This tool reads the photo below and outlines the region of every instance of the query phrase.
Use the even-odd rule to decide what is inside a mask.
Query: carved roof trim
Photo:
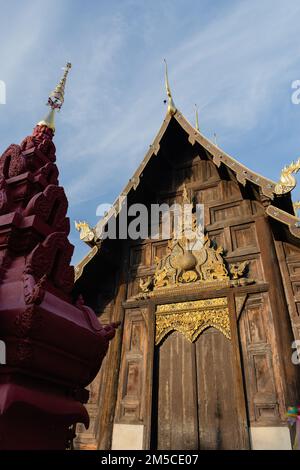
[[[86,254],[88,255],[84,256],[82,260],[75,266],[74,270],[75,278],[75,282],[79,279],[82,274],[85,267],[97,253],[98,251],[98,246],[96,245]]]
[[[117,216],[120,211],[119,203],[119,199],[128,195],[131,189],[136,190],[140,182],[140,178],[142,177],[142,174],[149,162],[152,157],[157,155],[159,151],[160,147],[160,142],[168,127],[169,123],[174,115],[167,113],[161,127],[152,144],[150,144],[149,149],[141,163],[123,190],[113,204],[112,207],[101,221],[96,224],[95,229],[96,235],[100,238],[101,233],[102,229],[107,223],[109,219],[113,216]]]
[[[166,131],[172,118],[174,118],[188,135],[189,142],[193,145],[197,142],[208,152],[213,156],[213,162],[219,167],[221,163],[225,164],[228,168],[235,172],[238,181],[245,186],[247,180],[256,185],[260,186],[264,195],[272,199],[274,198],[274,194],[275,182],[252,171],[247,167],[240,163],[217,146],[193,127],[181,113],[177,110],[173,115],[167,113],[160,129],[144,158],[139,166],[113,205],[111,209],[107,214],[95,227],[96,233],[99,237],[102,229],[113,215],[118,215],[119,211],[118,202],[120,196],[127,196],[131,189],[135,190],[138,186],[143,172],[151,158],[159,153],[160,146],[160,142]]]
[[[276,182],[261,175],[253,171],[233,158],[192,126],[178,109],[174,114],[167,113],[161,126],[158,132],[141,163],[106,215],[96,225],[94,230],[96,235],[95,240],[101,236],[101,233],[110,218],[118,215],[120,211],[119,202],[121,197],[126,197],[132,189],[135,191],[139,184],[142,174],[152,157],[157,156],[160,148],[160,142],[168,128],[171,119],[175,119],[182,128],[188,135],[188,141],[193,145],[197,142],[213,157],[212,160],[218,168],[222,163],[235,173],[238,182],[245,186],[247,181],[261,188],[261,193],[272,200],[274,199]],[[76,276],[76,281],[80,277],[86,265],[95,255],[98,250],[89,258],[94,248],[80,262],[75,268]],[[293,215],[269,205],[284,215],[280,221],[287,224],[294,235],[300,237],[300,235],[295,235],[295,230],[292,226],[284,221],[289,220],[290,217],[295,218]],[[268,215],[275,218],[270,209]]]
[[[180,112],[178,112],[173,116],[181,126],[187,133],[189,136],[188,140],[193,146],[196,141],[208,152],[213,156],[213,161],[218,168],[222,163],[233,171],[236,175],[238,182],[245,185],[247,181],[261,187],[263,194],[272,199],[274,198],[274,190],[277,183],[272,180],[267,178],[249,169],[249,168],[242,164],[232,157],[194,128]]]
[[[296,237],[296,238],[300,238],[300,218],[299,218],[294,215],[287,213],[287,212],[272,205],[269,205],[266,209],[266,213],[271,217],[280,222],[288,226],[290,233]]]

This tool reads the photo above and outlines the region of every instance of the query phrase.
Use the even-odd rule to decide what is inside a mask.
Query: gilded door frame
[[[227,297],[230,325],[231,337],[233,356],[233,369],[235,377],[237,402],[239,421],[241,427],[240,432],[243,442],[243,449],[250,449],[250,444],[249,429],[247,417],[247,409],[245,385],[243,380],[241,356],[238,328],[238,319],[236,314],[235,297],[238,291],[235,293],[232,289],[225,292],[219,291],[211,291],[203,295],[203,292],[195,294],[191,299],[189,295],[188,301],[204,299],[210,299],[220,297]],[[170,298],[164,300],[163,297],[153,298],[148,301],[148,309],[149,320],[148,325],[152,324],[151,331],[151,339],[149,336],[149,343],[151,354],[149,354],[148,365],[150,371],[148,384],[149,388],[149,396],[150,398],[146,412],[147,420],[145,424],[144,441],[144,448],[149,450],[151,443],[152,411],[153,401],[153,380],[155,372],[154,369],[154,358],[156,345],[155,344],[155,314],[157,305],[178,302],[184,298],[184,294],[181,294],[176,300],[172,297],[172,302]]]

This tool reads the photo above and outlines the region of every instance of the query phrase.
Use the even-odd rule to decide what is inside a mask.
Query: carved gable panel
[[[257,422],[262,425],[279,421],[278,404],[278,400],[275,385],[273,358],[272,350],[268,334],[268,309],[270,308],[268,298],[268,294],[251,294],[247,300],[239,320],[239,327],[241,338],[242,353],[246,386],[246,393],[248,404],[250,419],[251,422]]]
[[[195,191],[195,195],[197,202],[201,204],[206,203],[210,203],[216,201],[220,201],[222,198],[221,187],[221,183],[215,183],[215,184],[206,188],[200,189],[202,190]]]
[[[234,219],[239,217],[244,214],[243,213],[243,209],[244,209],[241,204],[241,202],[233,202],[235,203],[225,204],[213,207],[210,208],[210,222],[211,224],[223,221],[230,219]]]
[[[151,250],[149,245],[147,244],[136,244],[130,248],[130,264],[131,268],[136,268],[140,267],[149,266],[151,261]]]
[[[126,310],[125,319],[123,341],[123,353],[121,361],[119,380],[117,405],[115,422],[143,424],[145,416],[145,404],[144,402],[146,390],[146,363],[148,351],[147,328],[145,316],[147,310],[139,309]]]
[[[231,234],[232,240],[233,250],[244,250],[252,247],[257,248],[257,243],[255,227],[255,223],[247,223],[249,224],[244,224],[232,226],[230,230],[231,230]]]
[[[223,191],[223,199],[226,200],[226,199],[239,198],[241,197],[241,192],[238,184],[231,181],[222,181]]]
[[[291,278],[291,280],[295,280],[300,278],[300,261],[296,261],[298,262],[291,262],[288,264],[288,268]]]
[[[164,257],[166,255],[168,247],[168,243],[164,241],[159,241],[157,242],[153,242],[152,245],[152,251],[151,264],[154,265],[155,265],[155,260],[156,258],[160,259]]]
[[[286,296],[295,339],[300,339],[300,265],[300,248],[287,243],[276,242],[276,247],[280,262],[280,267]]]
[[[284,243],[284,249],[286,256],[286,258],[288,262],[291,261],[300,260],[300,248],[297,247],[288,243]]]

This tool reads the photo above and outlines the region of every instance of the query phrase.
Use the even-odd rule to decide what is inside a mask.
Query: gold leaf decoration
[[[209,327],[213,327],[219,330],[229,339],[231,338],[230,330],[229,311],[228,312],[227,298],[217,298],[169,304],[158,305],[156,309],[156,345],[158,345],[167,334],[172,331],[177,331],[184,335],[190,342],[194,342],[202,331]]]

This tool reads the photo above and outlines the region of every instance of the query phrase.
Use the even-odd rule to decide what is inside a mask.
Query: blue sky
[[[61,67],[69,60],[73,65],[67,85],[65,104],[58,118],[55,139],[60,178],[69,199],[69,215],[72,225],[71,241],[76,247],[73,261],[77,262],[88,251],[73,227],[75,219],[84,219],[95,225],[97,221],[96,210],[98,204],[113,202],[143,157],[159,128],[166,112],[165,100],[163,57],[168,59],[170,82],[175,103],[182,113],[193,123],[194,103],[198,104],[201,131],[210,139],[216,131],[219,146],[252,169],[276,180],[283,165],[300,156],[300,107],[291,103],[292,82],[300,78],[300,0],[153,0],[149,1],[125,0],[53,0],[49,1],[39,0],[0,0],[1,16],[0,43],[0,77],[7,85],[7,104],[0,106],[0,153],[11,143],[19,143],[48,110],[43,103],[61,75]],[[296,187],[293,198],[300,199],[300,192]]]

